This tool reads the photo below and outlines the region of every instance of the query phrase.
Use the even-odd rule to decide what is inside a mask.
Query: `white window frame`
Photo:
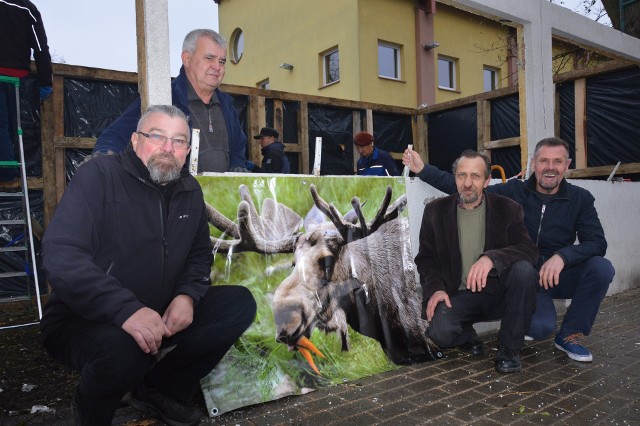
[[[401,71],[402,71],[401,62],[401,46],[386,42],[378,41],[378,77],[396,80],[401,80],[402,76]],[[387,49],[391,49],[393,52],[393,57],[394,63],[392,66],[395,73],[395,76],[385,75],[382,73],[380,49],[382,48]]]
[[[484,66],[483,69],[483,88],[485,92],[487,91],[491,91],[499,88],[498,82],[499,80],[499,70],[496,68],[489,66]],[[494,87],[488,88],[487,89],[486,82],[486,78],[485,74],[488,72],[492,73],[492,86]]]
[[[340,81],[340,69],[339,54],[339,50],[337,47],[327,51],[321,55],[322,65],[322,71],[323,75],[322,80],[322,85],[326,86],[334,84]],[[330,64],[332,60],[331,57],[333,54],[337,54],[337,79],[333,80],[330,79],[330,73],[331,69]]]
[[[235,64],[239,62],[243,56],[244,50],[244,33],[241,28],[236,28],[233,32],[230,39],[229,46],[230,44],[230,50],[231,62]]]
[[[454,58],[445,56],[438,56],[438,87],[445,90],[456,91],[458,90],[457,74],[458,68],[458,60]],[[450,79],[451,86],[444,86],[440,83],[442,82],[440,73],[441,69],[440,65],[441,61],[449,63],[448,70],[448,76]]]

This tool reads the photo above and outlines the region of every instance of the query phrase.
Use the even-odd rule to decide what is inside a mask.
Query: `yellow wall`
[[[360,97],[361,101],[415,108],[417,103],[416,61],[415,50],[415,0],[360,0],[359,5],[359,15],[360,29],[359,34],[360,56]],[[401,80],[396,80],[378,77],[378,41],[381,41],[400,46],[401,50]]]
[[[417,107],[415,26],[416,0],[325,0],[321,1],[279,0],[222,0],[219,5],[220,31],[228,40],[238,26],[244,33],[244,54],[237,64],[228,61],[224,83],[255,87],[260,82],[268,78],[272,90],[408,107]],[[435,40],[441,44],[434,52],[437,70],[437,53],[459,58],[459,91],[453,92],[437,89],[436,100],[440,102],[483,92],[483,64],[501,68],[499,87],[506,87],[507,67],[499,64],[506,57],[506,49],[492,50],[501,43],[505,47],[507,31],[500,25],[438,3],[435,18]],[[378,77],[378,40],[401,46],[401,81]],[[339,47],[340,79],[338,83],[322,87],[319,54],[335,46]],[[282,70],[279,65],[284,62],[294,65],[293,71]]]
[[[458,59],[457,86],[456,91],[436,89],[436,99],[438,103],[476,94],[483,92],[483,66],[489,66],[500,69],[498,79],[498,88],[508,86],[507,79],[508,75],[506,59],[507,28],[495,22],[438,3],[434,22],[435,40],[441,45],[435,49],[436,80],[434,83],[437,87],[437,56],[442,55]]]
[[[228,62],[224,83],[255,87],[258,82],[268,78],[270,82],[270,89],[295,93],[308,94],[347,99],[358,99],[357,4],[357,0],[324,0],[320,2],[281,0],[224,0],[219,3],[220,32],[228,40],[236,27],[242,28],[245,36],[245,51],[238,64]],[[339,46],[340,82],[320,89],[319,54],[335,45]],[[284,62],[294,65],[292,72],[278,67]]]

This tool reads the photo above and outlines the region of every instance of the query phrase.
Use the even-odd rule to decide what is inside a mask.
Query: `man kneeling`
[[[174,106],[151,106],[141,117],[127,149],[119,155],[100,155],[81,166],[69,184],[43,239],[43,264],[52,292],[41,323],[44,346],[55,359],[80,372],[81,376],[71,406],[77,425],[109,425],[123,396],[131,390],[130,405],[161,418],[170,425],[189,425],[199,423],[202,413],[190,405],[202,378],[208,374],[251,323],[256,313],[256,304],[249,290],[240,286],[211,286],[210,275],[213,258],[203,194],[199,184],[183,167],[190,149],[188,124],[185,115]],[[172,349],[157,362],[155,355],[165,349]]]
[[[483,354],[483,346],[472,325],[477,322],[502,319],[499,335],[499,346],[495,364],[496,372],[505,373],[521,371],[519,354],[535,308],[538,276],[532,264],[536,261],[538,253],[524,226],[522,207],[506,197],[485,192],[490,180],[490,163],[487,157],[474,151],[466,151],[454,162],[453,167],[458,193],[433,201],[425,206],[419,240],[419,252],[415,259],[423,292],[423,314],[430,323],[426,333],[440,348],[455,347],[475,355]]]

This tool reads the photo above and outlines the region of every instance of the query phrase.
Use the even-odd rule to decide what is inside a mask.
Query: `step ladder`
[[[0,75],[0,83],[12,84],[15,88],[17,118],[16,125],[18,137],[19,153],[19,161],[0,161],[0,167],[15,168],[20,169],[20,188],[16,188],[16,191],[8,191],[4,188],[0,188],[0,199],[20,199],[22,204],[22,219],[0,220],[0,226],[23,227],[22,244],[12,244],[21,238],[16,238],[5,247],[0,247],[0,256],[7,252],[24,252],[24,270],[18,271],[0,271],[0,280],[15,277],[26,277],[27,299],[31,300],[31,277],[33,277],[38,310],[38,319],[42,319],[42,310],[33,238],[33,232],[26,174],[26,166],[24,157],[23,138],[20,116],[20,95],[19,90],[20,82],[19,78]],[[4,329],[37,324],[33,323],[8,326],[0,328]]]

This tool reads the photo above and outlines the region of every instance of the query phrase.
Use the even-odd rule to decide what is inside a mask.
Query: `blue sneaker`
[[[582,362],[592,362],[592,354],[584,347],[577,342],[585,336],[581,333],[575,333],[561,339],[558,334],[555,338],[554,343],[556,348],[565,352],[571,359]]]

